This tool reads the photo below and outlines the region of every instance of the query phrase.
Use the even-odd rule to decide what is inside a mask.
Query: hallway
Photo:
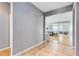
[[[14,17],[13,22],[13,55],[17,55],[20,56],[18,55],[25,56],[74,56],[75,54],[75,48],[71,46],[75,46],[74,44],[75,42],[73,38],[73,31],[74,33],[73,27],[74,29],[73,24],[73,3],[52,3],[54,2],[50,3],[49,2],[45,3],[37,3],[39,2],[35,3],[33,2],[29,3],[31,2],[23,3],[15,3],[14,1],[13,6],[13,19]],[[38,45],[40,42],[44,42],[42,44]],[[57,7],[54,7],[54,5],[57,5]],[[49,8],[46,7],[48,6]],[[27,51],[24,50],[29,50]],[[52,8],[51,6],[52,4]]]

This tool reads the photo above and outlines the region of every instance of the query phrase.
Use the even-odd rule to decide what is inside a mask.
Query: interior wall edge
[[[45,15],[43,13],[43,41],[45,41]]]

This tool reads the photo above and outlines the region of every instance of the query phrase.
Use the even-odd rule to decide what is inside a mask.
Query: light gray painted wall
[[[13,16],[13,53],[14,55],[28,48],[33,46],[33,45],[37,44],[42,41],[43,41],[43,13],[38,9],[30,3],[29,2],[25,3],[27,2],[23,2],[19,3],[21,2],[17,3],[16,2],[14,3],[13,4],[13,13],[14,11]]]
[[[10,41],[9,43],[10,40],[9,39],[9,21],[10,15],[9,11],[10,13],[9,7],[11,6],[7,3],[1,3],[0,1],[0,49],[2,49],[8,47],[9,47],[10,43],[9,45]]]
[[[75,14],[76,20],[76,53],[78,57],[79,55],[79,2],[77,2],[76,5],[76,16]]]

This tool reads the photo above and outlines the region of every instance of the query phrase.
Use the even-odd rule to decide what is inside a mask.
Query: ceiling
[[[60,22],[61,22],[65,21],[63,22],[68,21],[72,21],[72,11],[64,13],[63,13],[50,16],[46,17],[46,23],[47,25],[51,23]]]
[[[42,11],[45,12],[46,12],[57,9],[63,7],[67,6],[72,4],[72,2],[30,2]]]

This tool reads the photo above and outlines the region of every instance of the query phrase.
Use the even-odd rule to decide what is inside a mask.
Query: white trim
[[[10,13],[11,11],[10,18],[10,41],[11,53],[11,57],[13,53],[13,3],[11,1],[11,4],[10,11],[11,9]]]
[[[5,50],[11,47],[6,47],[1,49],[0,50],[0,51]]]
[[[25,52],[30,50],[36,47],[37,46],[38,46],[43,43],[45,42],[43,41],[41,42],[36,44],[31,47],[28,48],[14,55],[14,56],[18,56]]]

